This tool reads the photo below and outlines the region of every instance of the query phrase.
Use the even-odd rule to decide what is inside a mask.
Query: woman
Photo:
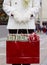
[[[8,25],[7,25],[7,28],[9,31],[10,34],[17,34],[17,30],[20,35],[21,33],[26,34],[27,33],[27,29],[28,29],[28,33],[30,34],[30,33],[33,33],[35,28],[35,19],[37,14],[39,13],[39,9],[40,9],[40,0],[4,0],[4,2],[3,2],[3,9],[9,17],[9,20],[8,20]],[[13,64],[13,65],[17,65],[17,64]],[[29,65],[29,64],[26,64],[26,65]],[[19,65],[19,64],[18,64]]]

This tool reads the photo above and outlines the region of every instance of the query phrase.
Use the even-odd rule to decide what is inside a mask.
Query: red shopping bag
[[[29,64],[33,64],[33,63],[39,63],[40,60],[40,40],[37,40],[38,38],[36,38],[37,36],[35,36],[35,35],[33,36],[33,35],[31,35],[29,36],[29,39],[28,39],[29,41],[6,41],[6,60],[8,64],[28,64],[29,63]],[[33,38],[34,37],[34,39]],[[33,37],[32,36],[33,36]],[[34,36],[35,36],[35,37]]]

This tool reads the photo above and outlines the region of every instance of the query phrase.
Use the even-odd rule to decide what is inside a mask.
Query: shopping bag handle
[[[27,28],[27,35],[29,33]],[[17,33],[18,35],[18,30],[20,29],[17,29]]]

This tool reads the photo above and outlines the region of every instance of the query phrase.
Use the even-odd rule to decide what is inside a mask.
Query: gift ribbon
[[[19,40],[20,39],[20,41],[24,41],[22,42],[27,41],[31,42],[34,41],[39,41],[40,40],[38,35],[35,33],[31,33],[33,34],[22,34],[18,35],[18,39]],[[12,41],[18,41],[16,40],[17,38],[16,37],[17,35],[13,34],[12,34],[8,35],[8,36],[7,40]],[[20,37],[21,38],[19,38],[19,37]],[[27,40],[25,40],[25,39],[26,39]]]

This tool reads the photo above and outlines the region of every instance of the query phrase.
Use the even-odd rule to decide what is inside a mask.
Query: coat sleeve
[[[4,0],[3,5],[3,9],[8,16],[11,16],[12,12],[16,9],[15,8],[11,6],[11,1],[9,0]]]
[[[40,9],[40,0],[34,0],[32,1],[33,5],[32,3],[32,9],[31,7],[28,9],[31,9],[31,15],[35,15],[34,16],[38,14]]]

